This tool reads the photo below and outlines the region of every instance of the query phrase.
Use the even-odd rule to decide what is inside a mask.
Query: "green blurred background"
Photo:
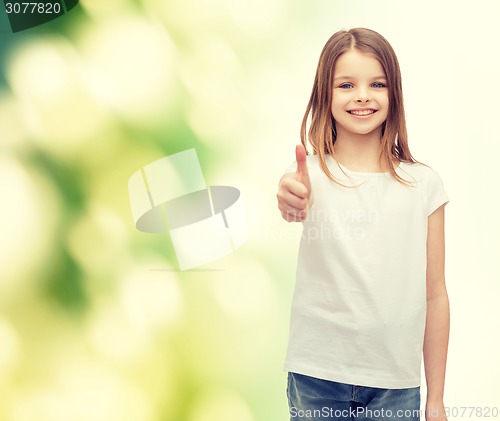
[[[498,331],[498,268],[493,264],[499,245],[498,205],[487,193],[500,178],[493,160],[498,154],[497,130],[493,123],[463,104],[487,102],[488,94],[500,92],[496,84],[487,93],[469,88],[475,81],[461,79],[478,65],[464,57],[464,50],[484,64],[481,75],[495,75],[498,57],[479,54],[476,39],[462,28],[482,28],[481,51],[489,51],[488,22],[494,28],[495,2],[485,2],[482,8],[432,2],[409,3],[393,0],[371,2],[278,0],[80,0],[79,6],[65,16],[37,28],[14,34],[9,32],[6,15],[2,13],[0,37],[0,421],[270,421],[287,419],[286,376],[282,369],[288,331],[288,320],[300,226],[281,222],[274,195],[280,175],[291,162],[320,51],[329,36],[338,29],[364,25],[385,34],[400,57],[406,91],[410,144],[417,158],[432,165],[441,174],[449,195],[447,274],[453,311],[447,395],[448,405],[498,405],[498,340],[487,332]],[[136,170],[161,157],[195,147],[208,185],[230,185],[240,189],[248,217],[249,241],[234,253],[198,269],[180,272],[169,236],[145,234],[135,230],[128,202],[127,180]],[[480,354],[464,366],[464,356]]]

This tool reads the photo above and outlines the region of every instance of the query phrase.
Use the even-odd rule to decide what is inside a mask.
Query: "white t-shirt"
[[[363,182],[359,188],[347,188],[335,184],[320,169],[318,155],[308,155],[307,163],[315,199],[303,224],[303,232],[299,249],[295,287],[291,310],[290,335],[284,370],[327,380],[363,386],[396,389],[420,386],[421,362],[426,313],[426,247],[428,216],[448,201],[440,176],[432,169],[420,164],[401,163],[396,170],[402,178],[416,183],[416,187],[406,187],[388,173],[353,172],[340,165],[350,178],[344,174],[331,156],[327,156],[327,164],[334,176],[344,184],[355,186]],[[296,171],[295,163],[286,172]]]

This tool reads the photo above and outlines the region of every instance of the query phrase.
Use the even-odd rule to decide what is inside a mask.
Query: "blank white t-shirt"
[[[298,257],[295,287],[291,310],[290,335],[284,370],[327,380],[362,386],[394,389],[420,386],[421,361],[426,314],[426,247],[428,216],[448,201],[440,176],[432,169],[420,164],[401,163],[396,171],[405,179],[415,183],[415,187],[406,187],[388,173],[353,172],[338,164],[331,156],[327,156],[327,163],[334,176],[344,184],[362,186],[355,188],[346,188],[333,183],[320,169],[318,155],[308,155],[307,161],[314,197],[314,202],[303,225]],[[295,172],[295,163],[286,172]]]

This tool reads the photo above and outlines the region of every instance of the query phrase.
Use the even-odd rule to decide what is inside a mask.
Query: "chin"
[[[364,130],[357,129],[349,130],[347,131],[349,132],[356,135],[369,135],[379,131],[381,132],[379,127],[375,127],[377,128],[372,128]]]

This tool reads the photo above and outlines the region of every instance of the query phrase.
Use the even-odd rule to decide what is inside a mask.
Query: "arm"
[[[427,312],[423,351],[425,372],[427,388],[426,420],[439,421],[446,420],[443,400],[446,364],[448,345],[450,321],[449,304],[444,275],[445,246],[444,235],[444,204],[431,214],[428,219],[427,254],[427,272],[426,276],[427,290]]]

